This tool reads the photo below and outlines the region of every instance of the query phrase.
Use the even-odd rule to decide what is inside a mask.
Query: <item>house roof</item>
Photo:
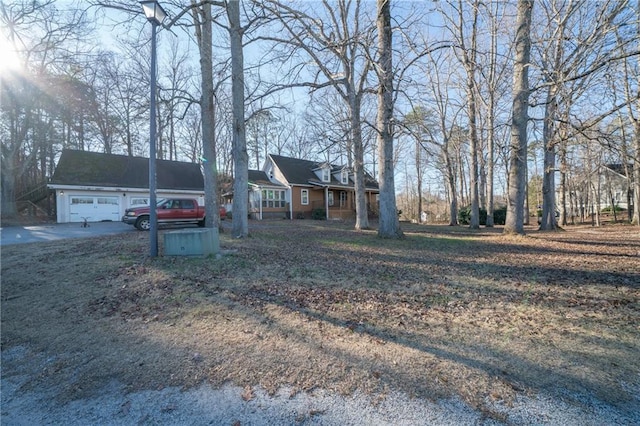
[[[109,154],[95,152],[72,150],[63,150],[50,183],[53,184],[87,186],[139,188],[149,188],[149,158]],[[157,189],[190,190],[204,190],[204,180],[199,164],[164,160],[156,160]]]
[[[262,186],[277,186],[279,187],[284,185],[276,182],[272,182],[264,171],[260,170],[248,170],[248,179],[249,183]]]
[[[289,184],[300,185],[325,185],[346,187],[345,186],[353,187],[352,183],[347,185],[343,184],[331,175],[331,182],[322,182],[313,171],[324,165],[328,165],[332,168],[332,173],[343,169],[344,166],[335,165],[324,162],[320,162],[298,159],[270,154],[269,156],[282,173]],[[377,190],[379,187],[377,182],[372,176],[365,172],[365,185],[366,189],[373,189]]]
[[[624,177],[628,177],[626,171],[628,170],[631,174],[633,171],[634,167],[633,163],[628,164],[628,166],[625,170],[624,164],[616,163],[612,163],[614,164],[606,164],[605,167],[618,174]]]

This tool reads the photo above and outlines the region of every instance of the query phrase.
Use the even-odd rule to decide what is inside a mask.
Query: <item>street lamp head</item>
[[[166,13],[160,4],[155,0],[151,1],[141,1],[140,3],[142,7],[144,13],[147,19],[154,24],[161,25],[166,16]]]

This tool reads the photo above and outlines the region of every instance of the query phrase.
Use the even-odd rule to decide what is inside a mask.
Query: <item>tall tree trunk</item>
[[[193,7],[192,12],[194,20],[196,35],[200,52],[201,86],[202,91],[201,106],[202,146],[204,159],[205,201],[205,208],[206,214],[205,227],[214,229],[217,234],[219,225],[219,216],[217,190],[217,163],[215,141],[215,119],[212,50],[212,21],[211,4],[207,2],[199,6],[195,6],[195,0],[191,0]]]
[[[446,178],[446,187],[448,192],[449,204],[449,226],[454,226],[458,225],[458,202],[457,198],[455,172],[450,158],[445,151],[444,158],[445,162]],[[445,141],[445,148],[448,145]]]
[[[637,79],[636,116],[634,120],[634,128],[635,152],[633,170],[634,179],[633,180],[633,210],[632,223],[636,225],[640,226],[640,72],[638,72]],[[640,40],[640,5],[637,6],[636,13],[637,17],[636,26],[637,40]],[[637,57],[636,65],[640,68],[640,58]]]
[[[494,127],[495,123],[493,104],[489,112],[489,131],[488,138],[487,181],[486,195],[487,199],[486,208],[487,212],[486,225],[488,227],[493,227],[495,223],[494,220],[494,168],[495,158],[494,160],[495,131]]]
[[[362,138],[362,134],[360,114],[360,98],[354,93],[349,93],[349,101],[352,139],[353,143],[353,152],[354,182],[356,209],[356,220],[355,229],[360,230],[369,229],[369,224],[365,186],[364,173],[364,152]]]
[[[555,128],[554,124],[557,108],[557,86],[552,84],[547,95],[547,102],[545,108],[545,112],[543,128],[544,151],[543,164],[543,172],[542,193],[543,201],[542,214],[540,226],[540,230],[553,230],[557,228],[557,224],[555,216],[555,188],[556,152]]]
[[[508,203],[506,221],[504,229],[504,233],[511,233],[524,234],[524,205],[526,189],[527,135],[529,87],[528,80],[528,71],[530,60],[531,39],[530,35],[533,0],[518,0],[517,9],[515,58],[514,69],[514,94],[511,133],[509,182]]]
[[[567,172],[568,168],[567,157],[566,136],[561,138],[561,147],[559,151],[560,171],[560,181],[559,186],[560,202],[558,203],[560,224],[562,226],[566,226],[568,222],[567,219]]]
[[[471,159],[470,168],[470,192],[471,204],[470,229],[478,229],[480,226],[479,213],[479,168],[478,159],[480,148],[478,139],[477,116],[476,83],[475,84],[476,62],[475,64],[477,39],[478,4],[476,1],[473,6],[473,22],[471,30],[471,45],[470,49],[464,49],[463,54],[466,77],[467,110],[469,123],[470,155]],[[460,24],[460,39],[464,40],[462,21]],[[460,3],[460,11],[463,7]]]
[[[242,44],[243,32],[240,21],[240,0],[230,0],[227,5],[227,11],[229,22],[229,28],[232,68],[232,82],[233,136],[234,184],[232,231],[232,235],[237,238],[248,237],[248,154],[247,150],[244,111],[244,77],[243,48]]]
[[[486,206],[487,213],[486,222],[486,227],[493,227],[495,223],[494,220],[494,189],[495,143],[496,131],[495,133],[496,113],[497,70],[498,42],[498,23],[496,17],[491,16],[491,43],[490,52],[489,87],[487,115],[487,125],[488,129],[487,140],[487,169]]]
[[[392,36],[390,10],[390,0],[377,0],[377,19],[379,62],[377,69],[379,81],[378,90],[377,139],[379,157],[380,193],[380,210],[378,236],[385,238],[398,238],[403,236],[399,223],[396,204],[394,175],[392,119],[394,106],[393,100]]]
[[[423,186],[422,169],[421,165],[422,161],[422,157],[421,153],[422,147],[419,141],[416,138],[415,147],[416,175],[417,193],[417,211],[418,215],[417,219],[419,223],[423,222],[422,216],[423,210]]]

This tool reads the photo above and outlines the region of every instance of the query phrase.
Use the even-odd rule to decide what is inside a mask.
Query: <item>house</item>
[[[634,165],[630,164],[626,167],[622,164],[608,164],[597,166],[593,173],[589,174],[582,180],[578,180],[567,188],[566,199],[566,209],[568,216],[574,216],[585,217],[589,214],[598,214],[615,206],[616,211],[625,210],[630,219],[633,213],[634,192],[633,175]],[[556,190],[556,199],[560,204],[561,196],[561,190],[559,186]]]
[[[261,170],[249,170],[248,176],[249,184],[249,212],[252,219],[258,219],[291,217],[288,213],[289,197],[287,197],[288,190],[287,186],[279,182],[270,180],[266,173]]]
[[[48,185],[49,189],[55,191],[57,223],[80,222],[86,219],[91,222],[104,221],[120,221],[126,208],[149,204],[149,159],[145,158],[74,150],[63,150],[53,175]],[[191,197],[203,202],[204,192],[204,180],[199,164],[162,160],[157,160],[156,165],[157,187],[156,193],[158,199],[172,197]]]
[[[607,164],[600,167],[596,178],[591,184],[593,193],[592,197],[596,200],[597,207],[601,210],[606,207],[610,207],[614,205],[618,208],[628,210],[633,207],[633,164],[629,164],[625,169],[624,164]]]
[[[354,175],[348,167],[328,163],[305,160],[270,154],[261,171],[251,170],[249,174],[249,212],[255,219],[276,218],[297,218],[348,219],[355,218],[355,200]],[[377,199],[379,192],[378,183],[369,174],[365,174],[365,194],[370,215],[378,214]]]

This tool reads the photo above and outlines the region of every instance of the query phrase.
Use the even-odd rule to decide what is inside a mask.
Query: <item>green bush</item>
[[[612,211],[611,207],[609,206],[605,207],[600,211],[603,213],[611,213]],[[621,207],[617,206],[615,206],[615,212],[620,212],[625,211],[625,209]]]
[[[325,210],[321,208],[317,208],[312,211],[312,219],[317,220],[322,220],[326,219],[326,212]]]
[[[494,224],[497,225],[504,225],[506,222],[506,218],[507,210],[506,206],[496,209],[494,209],[494,215],[493,213],[494,220]]]
[[[471,207],[467,206],[459,210],[458,215],[458,221],[460,224],[467,225],[470,223],[471,213]],[[496,209],[495,208],[493,216],[495,225],[504,225],[506,220],[506,207],[503,207]],[[479,209],[480,218],[480,225],[486,225],[487,213],[486,209]]]

